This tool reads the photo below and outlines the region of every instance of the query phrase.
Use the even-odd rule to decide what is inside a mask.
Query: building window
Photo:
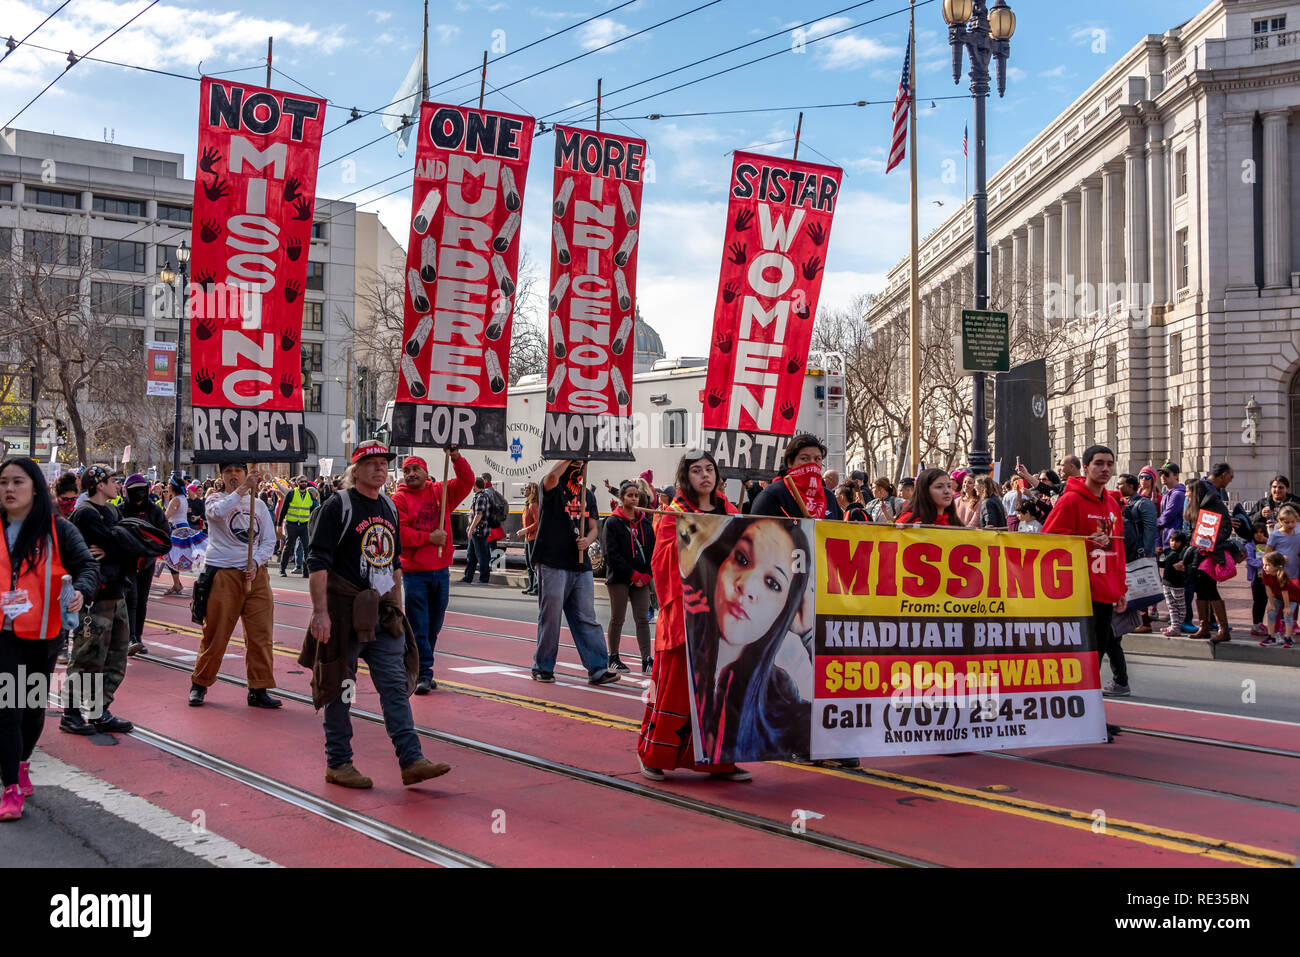
[[[145,313],[144,301],[145,297],[145,287],[118,283],[91,282],[91,311],[111,315],[144,317]]]
[[[1095,444],[1095,418],[1090,416],[1085,418],[1084,433],[1084,449]]]
[[[1119,441],[1119,418],[1117,413],[1112,412],[1107,415],[1107,443],[1111,448],[1117,460],[1119,457],[1120,444]]]
[[[1116,344],[1112,343],[1107,346],[1106,357],[1106,385],[1115,385],[1118,381],[1118,349]]]
[[[301,348],[302,362],[302,372],[323,372],[323,343],[303,343]]]
[[[1178,287],[1180,291],[1188,288],[1190,283],[1190,266],[1189,233],[1188,227],[1178,231],[1177,236],[1176,248],[1178,260]]]
[[[663,412],[662,433],[662,439],[665,447],[682,447],[686,444],[687,410],[683,409],[670,409]]]
[[[177,164],[173,162],[141,157],[133,157],[133,173],[172,178],[176,178],[178,174]]]
[[[157,220],[161,221],[182,223],[189,224],[192,220],[192,213],[190,207],[159,203],[157,207]]]
[[[32,298],[32,304],[49,316],[69,313],[76,309],[79,296],[79,285],[77,281],[68,278],[53,276],[44,276],[39,278],[28,276],[25,283],[28,295]]]
[[[96,267],[105,269],[144,273],[145,269],[145,244],[131,241],[95,238],[93,242],[93,260]]]
[[[1188,162],[1187,149],[1185,148],[1176,152],[1175,161],[1175,183],[1176,197],[1185,196],[1188,190]]]
[[[1170,411],[1170,460],[1176,464],[1180,464],[1185,470],[1187,466],[1183,459],[1183,408],[1174,406]],[[1296,460],[1295,449],[1293,447],[1291,460],[1293,464]],[[1293,387],[1292,409],[1295,410],[1294,385]],[[1295,433],[1293,428],[1293,446]]]
[[[1085,390],[1092,390],[1095,386],[1095,367],[1097,358],[1095,352],[1089,359],[1084,374],[1084,386]]]
[[[1181,375],[1183,371],[1183,359],[1182,354],[1183,350],[1181,333],[1172,333],[1169,337],[1168,347],[1169,357],[1169,373],[1170,377]]]
[[[143,202],[136,200],[121,199],[96,195],[92,200],[92,211],[118,216],[138,218],[143,215]]]
[[[318,239],[323,240],[327,238],[326,230],[327,224],[323,221],[315,221],[312,226],[311,237],[314,240]]]
[[[1076,454],[1081,450],[1077,448],[1075,441],[1075,426],[1072,419],[1066,422],[1065,431],[1065,448],[1062,455],[1072,455]]]
[[[1063,390],[1068,391],[1074,387],[1074,362],[1073,357],[1067,357],[1064,364]]]
[[[323,411],[322,402],[322,385],[318,384],[311,384],[304,388],[303,396],[304,400],[304,411],[308,412],[319,413]]]
[[[323,263],[313,262],[307,262],[306,284],[306,288],[313,290],[323,291],[325,287],[324,282],[325,267]]]
[[[6,259],[10,256],[12,248],[12,228],[0,228],[0,258]]]
[[[28,187],[25,193],[26,201],[28,205],[38,205],[56,207],[75,210],[79,208],[79,194],[74,193]]]
[[[34,230],[24,230],[24,261],[29,262],[38,262],[43,265],[65,265],[70,266],[79,264],[81,255],[81,237],[71,234],[43,232]]]
[[[12,201],[13,197],[13,189],[12,184],[2,183],[4,184],[0,184],[0,201]]]
[[[311,301],[306,301],[304,305],[303,318],[303,327],[305,331],[323,332],[323,325],[324,303]]]

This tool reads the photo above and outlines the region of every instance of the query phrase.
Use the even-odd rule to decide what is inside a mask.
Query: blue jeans
[[[609,662],[604,633],[594,613],[594,577],[591,571],[569,571],[538,564],[536,568],[539,579],[539,604],[537,646],[533,668],[539,671],[553,673],[558,652],[561,612],[567,621],[581,660],[591,680],[599,679],[607,672]]]
[[[419,679],[432,679],[432,665],[437,638],[443,623],[449,597],[449,569],[440,569],[427,571],[403,571],[403,577],[406,615],[414,633],[419,653]]]
[[[374,687],[380,696],[385,727],[392,742],[401,767],[405,768],[423,756],[416,733],[407,691],[407,674],[404,663],[405,640],[380,629],[376,631],[374,641],[364,644],[354,639],[349,650],[349,672],[355,683],[358,656],[367,662]],[[323,718],[328,766],[337,767],[352,762],[350,704],[341,697],[325,706]]]
[[[490,550],[486,537],[470,536],[467,543],[466,558],[466,571],[461,581],[472,582],[476,565],[481,569],[481,581],[487,583],[490,579]]]

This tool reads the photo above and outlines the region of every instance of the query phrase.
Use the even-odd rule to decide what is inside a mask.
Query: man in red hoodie
[[[1083,475],[1068,478],[1063,492],[1044,522],[1042,533],[1085,536],[1092,598],[1094,635],[1097,645],[1099,667],[1113,638],[1111,627],[1113,613],[1125,611],[1126,569],[1121,506],[1116,496],[1105,489],[1113,475],[1115,466],[1113,451],[1104,446],[1092,445],[1082,455]],[[1108,738],[1119,729],[1107,724]]]
[[[447,482],[446,508],[441,507],[444,482],[430,482],[426,460],[417,456],[409,456],[402,463],[403,479],[393,495],[399,518],[402,575],[405,595],[405,611],[415,636],[419,652],[419,670],[415,694],[424,695],[437,688],[432,672],[434,649],[444,618],[449,596],[449,570],[454,554],[450,520],[451,513],[474,486],[474,472],[453,444],[447,451],[455,471],[455,478]]]

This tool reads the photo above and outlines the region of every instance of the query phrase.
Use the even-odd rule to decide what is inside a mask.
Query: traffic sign
[[[962,310],[962,365],[964,370],[970,372],[994,372],[1005,373],[1010,371],[1009,342],[1009,318],[1008,313],[972,310]]]

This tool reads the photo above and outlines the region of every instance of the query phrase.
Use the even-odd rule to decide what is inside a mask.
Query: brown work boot
[[[402,769],[401,775],[403,784],[409,786],[429,779],[438,777],[451,770],[451,765],[444,763],[433,763],[426,758],[422,757],[416,761]]]
[[[337,767],[327,767],[326,776],[326,782],[336,784],[346,787],[360,789],[367,789],[372,787],[373,783],[371,779],[361,774],[350,762]]]

